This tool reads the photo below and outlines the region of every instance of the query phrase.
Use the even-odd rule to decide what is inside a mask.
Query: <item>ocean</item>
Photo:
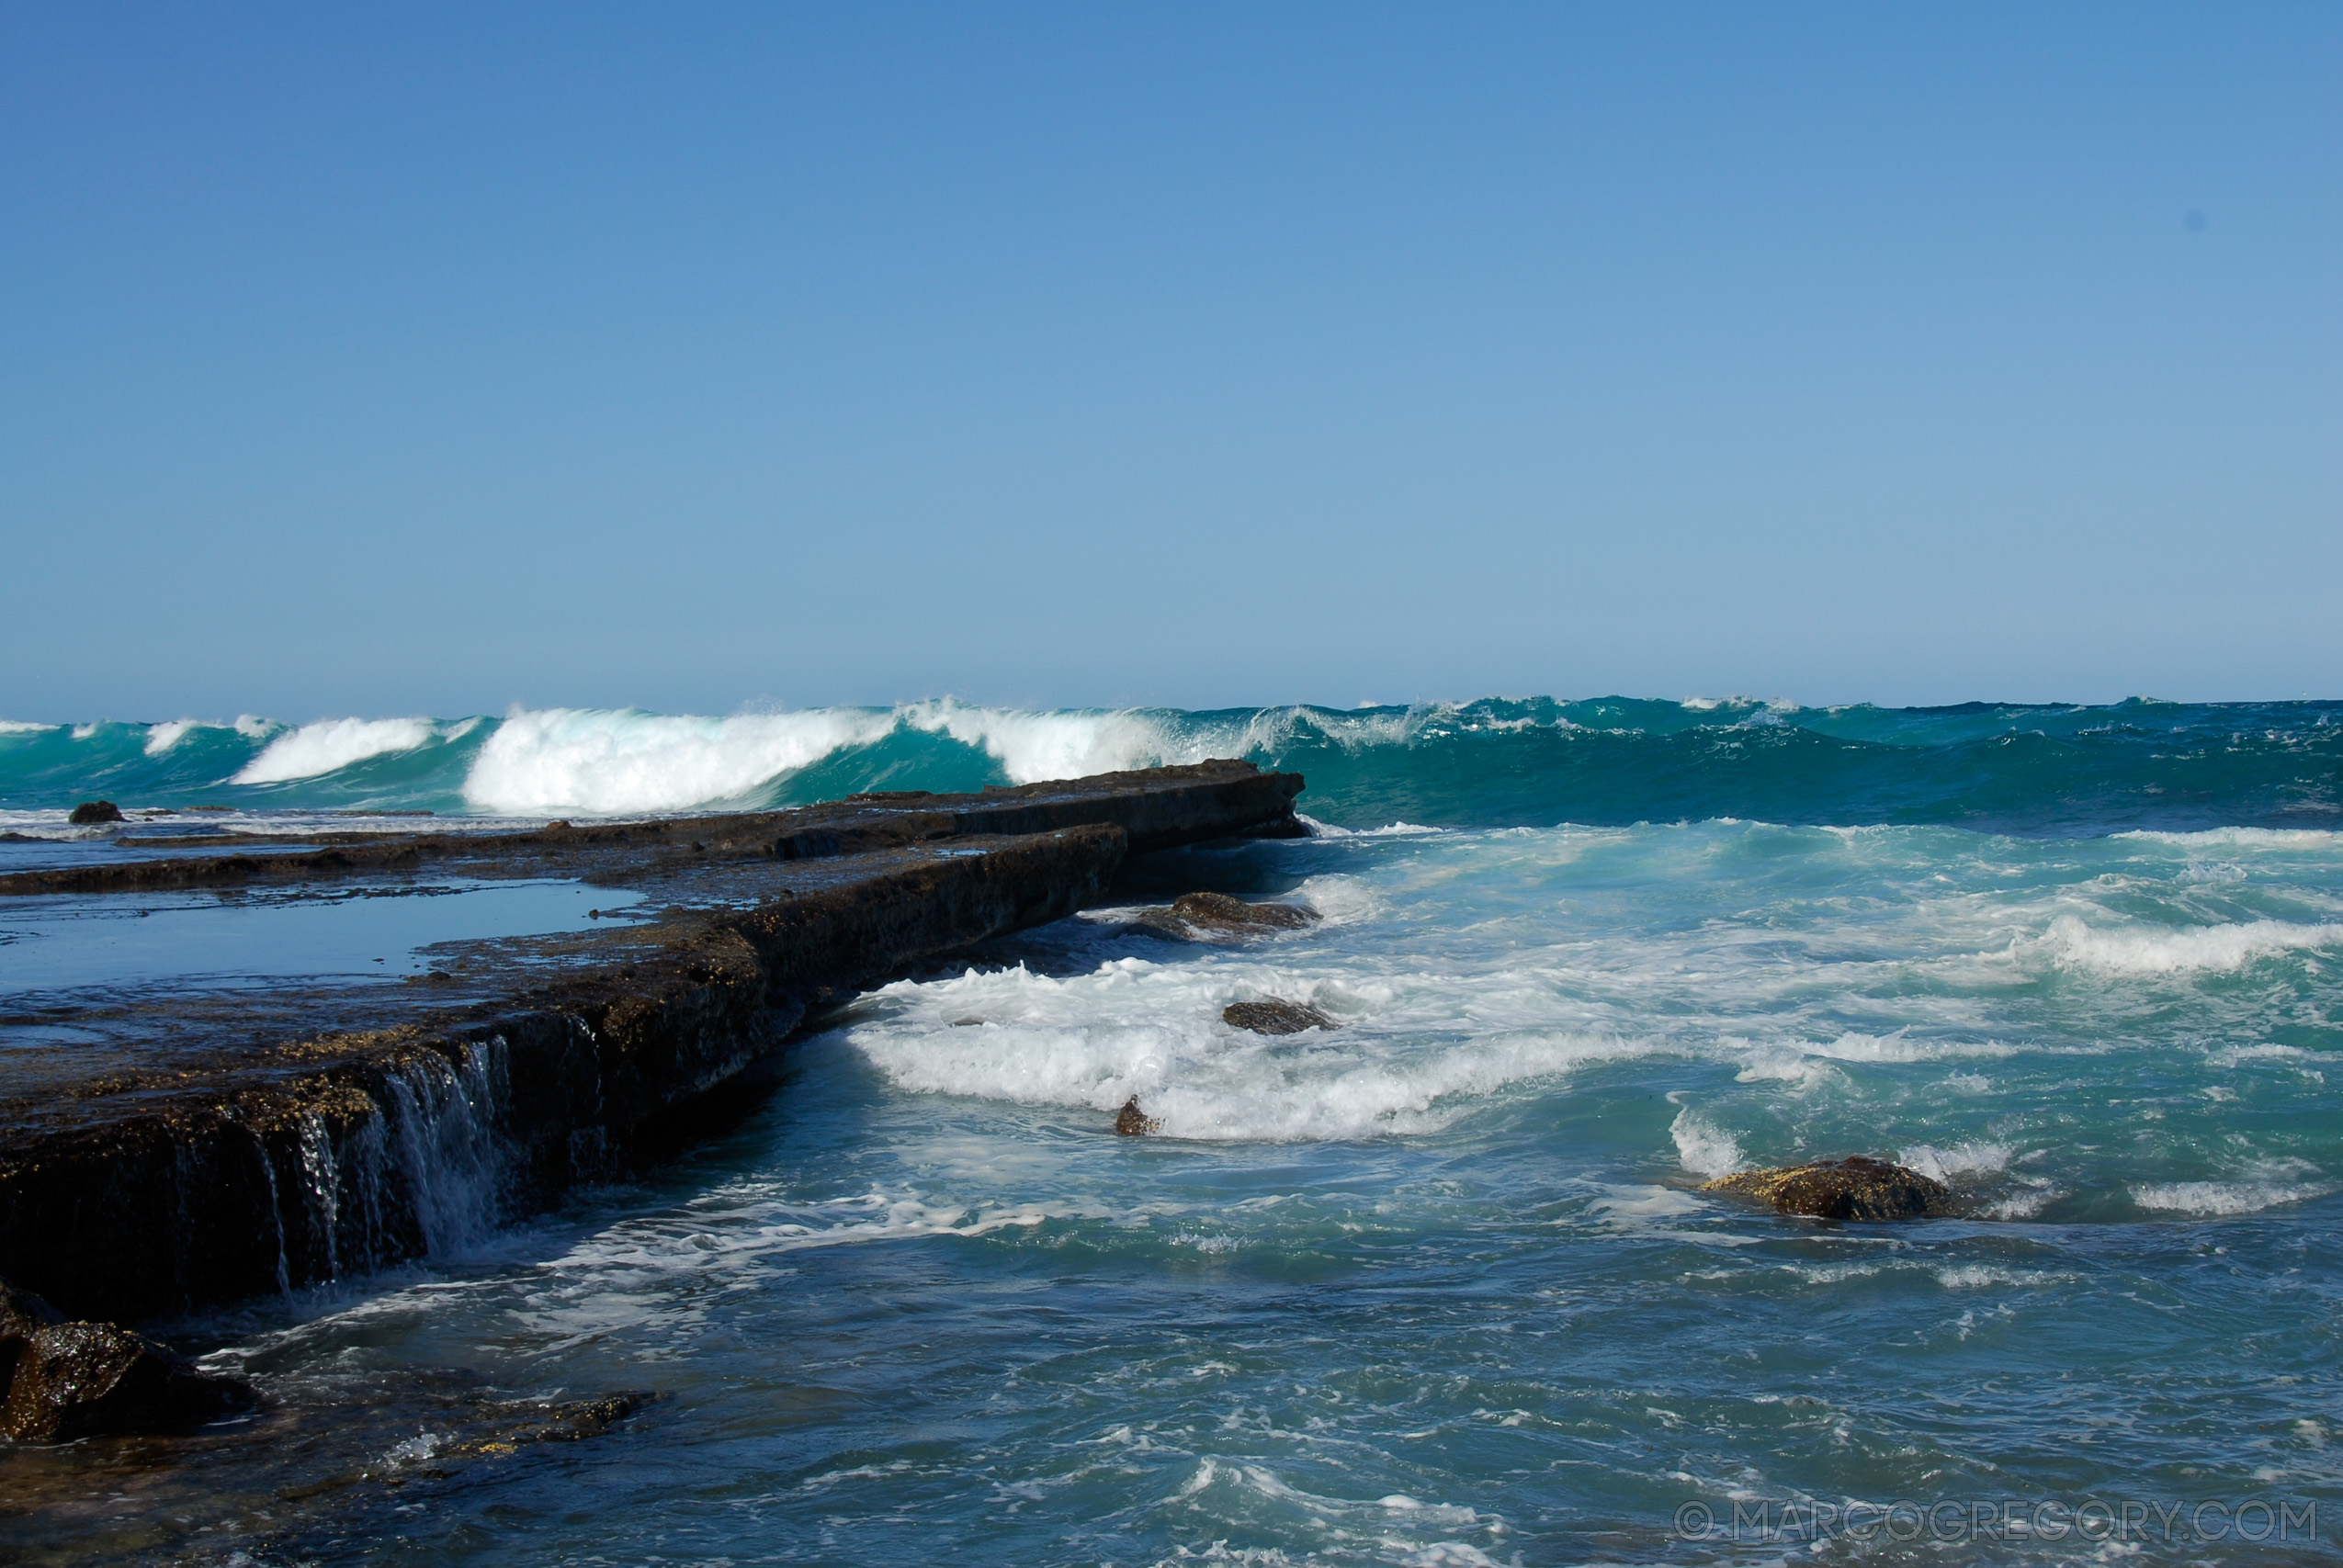
[[[455,1224],[419,1265],[164,1326],[310,1420],[302,1445],[238,1446],[231,1429],[172,1461],[91,1446],[0,1461],[24,1530],[0,1560],[248,1562],[1142,1563],[2281,1562],[2336,1559],[2343,1524],[2343,703],[1802,708],[1760,703],[1538,699],[1358,709],[1010,711],[950,703],[705,717],[571,709],[469,717],[6,726],[0,747],[0,870],[73,857],[121,829],[71,828],[63,808],[102,795],[153,831],[254,829],[343,812],[434,812],[416,825],[770,807],[877,790],[956,790],[1230,755],[1305,773],[1312,837],[1183,849],[1138,864],[1111,903],[846,1002],[668,1156],[518,1224]],[[1952,1184],[1967,1215],[1885,1226],[1791,1220],[1698,1189],[1732,1169],[1857,1153],[1894,1159]],[[465,1401],[592,1399],[620,1389],[653,1396],[603,1436],[456,1455]],[[1319,922],[1242,943],[1179,943],[1130,926],[1128,909],[1197,888],[1307,905]],[[32,915],[0,909],[0,1002],[62,984]],[[1337,1028],[1270,1038],[1229,1029],[1222,1007],[1271,996],[1316,1005]],[[1115,1109],[1136,1098],[1160,1131],[1116,1137]]]

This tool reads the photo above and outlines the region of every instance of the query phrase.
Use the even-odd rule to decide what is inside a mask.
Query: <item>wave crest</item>
[[[283,783],[320,776],[380,755],[417,749],[438,733],[433,721],[424,718],[362,719],[342,718],[305,725],[277,736],[229,781],[240,784]]]
[[[2118,975],[2154,975],[2235,971],[2262,957],[2343,944],[2343,924],[2307,924],[2269,919],[2184,928],[2161,928],[2136,924],[2119,927],[2093,927],[2073,914],[2059,916],[2038,943],[2059,967]]]
[[[784,773],[802,769],[845,747],[874,742],[893,728],[893,716],[866,710],[825,709],[714,718],[620,710],[558,709],[513,711],[481,746],[461,787],[466,803],[475,809],[494,814],[605,816],[683,809],[741,798]]]

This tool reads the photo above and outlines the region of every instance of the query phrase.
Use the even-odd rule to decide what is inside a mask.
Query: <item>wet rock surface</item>
[[[1703,1184],[1702,1190],[1727,1191],[1769,1203],[1782,1213],[1844,1221],[1882,1222],[1921,1218],[1951,1213],[1951,1191],[1941,1182],[1904,1167],[1864,1156],[1798,1166],[1738,1172]]]
[[[474,1371],[458,1367],[364,1367],[359,1364],[277,1378],[268,1402],[231,1419],[167,1431],[90,1438],[70,1444],[0,1443],[0,1562],[280,1563],[347,1561],[392,1538],[416,1501],[451,1495],[523,1467],[569,1464],[576,1444],[655,1440],[657,1394],[639,1391],[528,1397],[495,1388]]]
[[[113,802],[103,800],[78,803],[69,813],[69,823],[75,826],[101,825],[124,820],[124,814]]]
[[[0,1434],[18,1442],[55,1443],[92,1437],[164,1432],[194,1426],[252,1405],[253,1391],[243,1380],[203,1372],[164,1344],[111,1324],[67,1321],[37,1296],[0,1284]]]
[[[1337,1025],[1332,1018],[1313,1006],[1273,998],[1262,1000],[1232,1003],[1223,1010],[1222,1020],[1232,1026],[1265,1035],[1287,1035],[1316,1029],[1334,1029]]]
[[[450,1188],[496,1223],[539,1210],[577,1182],[606,1173],[638,1136],[771,1053],[811,1010],[909,968],[1094,903],[1130,854],[1290,824],[1300,777],[1221,761],[964,795],[899,795],[782,813],[405,838],[334,833],[227,856],[164,855],[131,840],[124,859],[0,877],[0,896],[237,886],[235,897],[308,897],[413,887],[419,874],[571,878],[641,893],[640,917],[583,932],[469,944],[424,985],[292,984],[197,998],[159,991],[62,1004],[33,1022],[100,1037],[103,1048],[0,1053],[0,1271],[75,1316],[133,1322],[361,1273],[432,1250],[446,1226]]]
[[[538,1405],[513,1403],[491,1413],[486,1427],[431,1447],[414,1473],[435,1479],[450,1473],[449,1461],[511,1454],[531,1445],[576,1441],[607,1434],[615,1426],[659,1398],[651,1391],[629,1391],[597,1399]],[[334,1478],[314,1489],[368,1479],[362,1475]]]
[[[1181,941],[1226,940],[1307,927],[1320,919],[1315,911],[1294,905],[1278,903],[1251,903],[1218,892],[1192,892],[1176,898],[1170,906],[1142,909],[1133,919],[1132,924]]]
[[[1119,1134],[1129,1136],[1146,1135],[1160,1130],[1160,1121],[1146,1116],[1135,1096],[1122,1107],[1117,1115],[1114,1130]]]
[[[125,836],[114,841],[125,856],[109,863],[62,866],[0,875],[0,895],[92,893],[409,876],[422,869],[472,877],[577,877],[596,885],[634,887],[666,874],[852,855],[974,836],[1023,836],[1103,822],[1122,828],[1134,856],[1216,838],[1302,832],[1291,804],[1303,786],[1300,774],[1264,773],[1245,761],[1219,761],[952,795],[896,791],[775,812],[580,824],[561,820],[517,832],[422,832],[364,829],[279,835]],[[206,847],[238,852],[209,856],[190,852]]]

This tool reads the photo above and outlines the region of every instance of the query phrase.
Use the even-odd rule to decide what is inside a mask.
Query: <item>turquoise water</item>
[[[0,724],[0,831],[53,831],[75,801],[102,795],[128,807],[234,807],[247,810],[393,810],[568,817],[807,803],[874,788],[957,790],[1232,755],[1307,773],[1311,814],[1337,826],[1613,824],[1725,817],[1836,825],[1940,822],[2017,832],[2090,833],[2125,827],[2332,826],[2343,818],[2343,703],[2042,705],[1977,704],[1940,709],[1800,708],[1750,702],[1538,699],[1344,710],[1296,706],[1210,712],[993,709],[940,701],[887,709],[828,709],[707,717],[611,710],[517,710],[503,717],[334,719],[297,726],[244,716],[231,724]]]
[[[1627,704],[1650,724],[1593,729],[1584,705],[1483,705],[1356,719],[1278,712],[1285,738],[1253,753],[1302,768],[1320,837],[1160,856],[1126,899],[1202,886],[1309,904],[1322,923],[1241,946],[1173,945],[1096,910],[852,1003],[719,1133],[672,1162],[409,1275],[196,1325],[282,1402],[323,1409],[424,1370],[547,1399],[650,1387],[663,1397],[606,1437],[447,1465],[429,1421],[376,1443],[374,1481],[306,1507],[256,1501],[188,1551],[217,1562],[1003,1563],[2288,1562],[2343,1556],[2343,868],[2333,705],[1814,714]],[[1890,1227],[1788,1221],[1696,1190],[1736,1167],[1854,1153],[1897,1157],[1954,1184],[1975,1215]],[[1340,1028],[1268,1040],[1221,1024],[1226,1003],[1266,995],[1316,1002]],[[894,716],[875,746],[990,754]],[[1132,1097],[1164,1125],[1153,1138],[1115,1137],[1113,1111]]]

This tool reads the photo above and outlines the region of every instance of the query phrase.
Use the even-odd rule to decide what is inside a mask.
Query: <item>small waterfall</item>
[[[276,1220],[277,1236],[276,1263],[276,1280],[280,1294],[289,1292],[293,1283],[287,1245],[287,1226],[283,1209],[281,1190],[273,1160],[266,1157],[265,1149],[260,1168],[267,1184],[270,1210]]]
[[[508,1088],[504,1039],[500,1033],[484,1042],[466,1042],[460,1067],[434,1055],[419,1057],[390,1076],[388,1086],[397,1110],[390,1147],[396,1152],[396,1173],[407,1190],[426,1256],[478,1244],[492,1230],[499,1217],[498,1190],[503,1161],[493,1122]]]
[[[276,1224],[275,1281],[280,1291],[323,1283],[413,1257],[440,1255],[476,1246],[492,1232],[502,1217],[505,1157],[496,1119],[509,1100],[508,1047],[503,1035],[462,1043],[455,1058],[422,1050],[384,1069],[367,1086],[347,1085],[328,1092],[268,1131],[256,1133],[261,1177]]]
[[[325,1247],[325,1269],[328,1278],[339,1277],[338,1229],[342,1205],[340,1201],[341,1167],[333,1151],[330,1132],[323,1115],[311,1111],[300,1120],[299,1147],[302,1186],[311,1201],[317,1226]]]

